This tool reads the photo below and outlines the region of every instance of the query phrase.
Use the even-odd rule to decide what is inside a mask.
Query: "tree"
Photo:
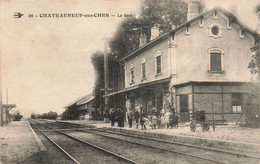
[[[49,113],[48,111],[47,119],[51,119],[55,120],[57,117],[57,113],[55,112],[50,111]]]
[[[252,58],[248,66],[248,67],[250,70],[251,74],[256,75],[256,77],[259,81],[260,79],[260,74],[259,76],[260,66],[260,55],[259,42],[258,40],[260,39],[258,39],[255,44],[251,49],[251,50],[254,54],[253,53]]]
[[[252,58],[248,66],[248,67],[250,70],[251,74],[255,75],[258,81],[259,79],[260,81],[260,73],[259,75],[260,67],[260,42],[258,33],[255,37],[255,43],[253,47],[252,46],[251,50],[254,54],[253,53]],[[255,11],[257,15],[260,11],[260,4],[257,5],[259,6],[257,6]],[[260,31],[260,26],[258,23],[257,29],[258,27],[257,31],[258,29],[257,33],[258,32]],[[258,19],[260,19],[260,15],[258,15]]]
[[[95,82],[94,87],[93,94],[95,98],[95,106],[96,108],[101,106],[102,102],[100,102],[101,98],[100,97],[102,96],[101,93],[102,92],[101,89],[104,89],[104,54],[102,52],[98,51],[91,56],[91,61],[94,67],[95,75]]]

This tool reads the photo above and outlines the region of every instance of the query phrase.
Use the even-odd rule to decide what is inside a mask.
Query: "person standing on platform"
[[[129,126],[129,128],[132,128],[132,123],[134,115],[132,111],[133,110],[129,110],[127,114]]]
[[[109,115],[109,118],[111,122],[111,127],[114,127],[115,121],[115,116],[116,118],[114,108]]]
[[[170,119],[169,121],[170,117],[170,113],[171,114],[169,109],[168,108],[165,114],[165,125],[167,129],[169,128],[170,124]]]
[[[169,128],[171,128],[171,130],[174,126],[174,115],[172,111],[173,110],[170,110],[169,121]]]
[[[157,121],[156,113],[154,112],[152,116],[151,122],[152,124],[152,129],[156,129]]]
[[[121,126],[120,121],[120,113],[119,109],[116,109],[115,112],[114,116],[115,114],[115,122],[116,122],[119,124],[116,126],[120,127]]]
[[[138,129],[139,122],[140,116],[140,115],[137,109],[135,109],[134,116],[134,117],[136,121],[136,129]]]
[[[124,127],[124,117],[125,119],[124,113],[120,108],[119,110],[118,117],[119,115],[118,121],[119,127]]]

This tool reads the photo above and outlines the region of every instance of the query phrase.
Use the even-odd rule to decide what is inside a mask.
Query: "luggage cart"
[[[191,121],[190,126],[190,130],[193,132],[197,131],[196,130],[197,125],[200,125],[203,131],[204,133],[204,131],[208,131],[210,128],[210,122],[212,121],[205,121],[205,110],[200,110],[202,111],[196,111],[196,116],[195,114],[196,119]],[[213,123],[213,128],[215,131],[214,121]]]
[[[196,119],[191,121],[190,126],[190,130],[193,132],[197,131],[196,130],[197,125],[200,125],[201,129],[202,127],[203,132],[205,131],[209,131],[211,125],[213,129],[214,132],[215,130],[216,125],[227,125],[223,123],[227,120],[214,120],[214,110],[212,116],[212,120],[205,121],[205,110],[200,110],[202,111],[196,111],[196,116],[195,114]]]

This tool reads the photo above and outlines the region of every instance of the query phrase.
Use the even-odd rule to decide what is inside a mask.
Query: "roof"
[[[2,104],[2,107],[5,108],[16,108],[16,104]]]
[[[139,88],[148,86],[161,83],[168,82],[169,82],[172,76],[170,76],[165,78],[164,78],[152,81],[151,81],[144,83],[138,84],[124,89],[114,92],[104,95],[103,97],[107,97],[118,94],[134,90]]]
[[[244,81],[228,80],[216,80],[218,81],[212,80],[196,80],[192,81],[187,81],[174,84],[172,85],[175,86],[184,86],[190,84],[208,84],[212,83],[217,84],[217,83],[219,84],[223,83],[222,84],[226,83],[224,84],[232,83],[241,84],[260,83],[258,82],[248,81]]]
[[[253,30],[244,24],[235,16],[226,10],[222,8],[213,8],[213,9],[206,11],[202,13],[190,20],[184,23],[172,30],[168,33],[166,33],[158,37],[139,48],[130,54],[126,56],[121,59],[120,58],[120,62],[130,57],[143,50],[152,44],[153,44],[164,38],[168,38],[168,36],[180,30],[193,22],[198,20],[207,15],[216,12],[214,11],[219,11],[226,15],[228,18],[234,22],[235,22],[241,26],[242,26],[243,30],[247,31],[249,33],[254,36],[258,36],[259,38],[259,34],[254,30]]]
[[[91,94],[87,94],[89,95],[83,96],[75,100],[64,107],[65,108],[69,108],[70,106],[77,105],[83,105],[88,103],[94,99],[94,96]]]
[[[226,15],[232,22],[235,22],[244,28],[242,29],[248,32],[253,35],[258,35],[259,37],[259,34],[254,30],[250,28],[240,21],[238,18],[228,11],[222,8],[216,7],[218,8],[214,8],[210,10],[206,11],[202,13],[190,20],[177,27],[171,31],[169,32],[171,33],[175,32],[183,28],[184,27],[185,27],[189,24],[200,19],[202,18],[200,17],[205,17],[206,15],[214,13],[215,11],[219,11]]]
[[[88,95],[84,97],[84,98],[77,102],[77,105],[83,105],[88,103],[93,100],[94,100],[94,96],[91,94]]]

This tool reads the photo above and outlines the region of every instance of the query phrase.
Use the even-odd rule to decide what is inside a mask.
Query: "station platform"
[[[26,120],[23,120],[19,121],[14,121],[5,125],[2,127],[0,127],[0,163],[6,164],[13,163],[34,163],[42,159],[40,159],[42,155],[42,152],[46,151],[46,149],[39,139],[35,132],[31,130],[31,128]]]
[[[184,124],[179,124],[179,128],[167,129],[153,129],[147,125],[147,130],[143,130],[139,127],[137,130],[134,121],[133,126],[131,129],[126,121],[124,124],[124,127],[117,127],[116,123],[114,127],[111,127],[110,123],[105,123],[101,121],[77,120],[72,120],[63,122],[69,122],[79,124],[83,124],[87,126],[91,125],[95,127],[113,131],[118,132],[141,136],[162,139],[177,142],[203,146],[210,147],[219,148],[217,149],[227,148],[231,150],[235,150],[241,152],[253,154],[255,156],[260,156],[260,129],[241,127],[234,123],[230,123],[227,125],[221,125],[217,126],[214,132],[211,126],[210,129],[211,130],[203,132],[202,127],[197,127],[196,132],[191,132],[189,125],[189,123]]]

